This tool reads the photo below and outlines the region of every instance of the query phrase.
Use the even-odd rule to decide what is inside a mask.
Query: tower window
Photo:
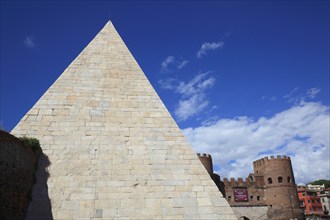
[[[260,196],[257,196],[257,201],[261,200],[260,199]]]
[[[232,200],[231,199],[231,196],[228,196],[228,201]]]
[[[291,177],[288,176],[288,183],[291,183]]]
[[[283,177],[279,176],[278,179],[278,183],[282,183],[283,181]]]
[[[272,178],[269,177],[268,180],[268,184],[272,184]]]
[[[250,200],[252,201],[253,200],[253,196],[250,196]]]

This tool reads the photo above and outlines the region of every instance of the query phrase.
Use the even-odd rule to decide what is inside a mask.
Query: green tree
[[[323,185],[324,184],[326,188],[330,187],[330,180],[320,179],[321,180],[317,180],[310,183],[308,184],[315,185]]]

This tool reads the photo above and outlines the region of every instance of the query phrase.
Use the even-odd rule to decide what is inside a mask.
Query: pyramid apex
[[[103,29],[109,27],[107,28],[111,28],[116,29],[114,25],[113,26],[113,22],[109,19],[105,25],[104,25]]]

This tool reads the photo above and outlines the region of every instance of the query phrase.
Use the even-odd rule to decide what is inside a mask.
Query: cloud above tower
[[[214,160],[214,164],[218,164],[220,175],[227,177],[245,177],[251,170],[251,162],[262,157],[272,155],[286,155],[291,156],[297,183],[323,178],[329,179],[329,145],[330,141],[329,136],[330,131],[329,124],[330,119],[329,112],[329,107],[315,102],[303,102],[302,102],[272,116],[268,118],[262,117],[255,119],[245,116],[233,118],[222,118],[215,121],[211,124],[195,127],[190,127],[183,130],[186,137],[192,145],[196,152],[203,152],[211,154]],[[310,164],[317,168],[310,172]],[[323,175],[328,173],[328,177]]]

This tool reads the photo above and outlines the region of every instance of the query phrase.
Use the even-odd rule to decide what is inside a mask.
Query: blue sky
[[[297,183],[303,183],[322,178],[330,179],[329,120],[329,1],[210,1],[120,2],[90,1],[79,2],[1,1],[1,84],[0,121],[3,128],[10,131],[79,53],[92,39],[110,18],[135,58],[195,150],[212,154],[216,170],[223,177],[246,177],[252,170],[252,161],[268,155],[290,155],[293,163]]]

